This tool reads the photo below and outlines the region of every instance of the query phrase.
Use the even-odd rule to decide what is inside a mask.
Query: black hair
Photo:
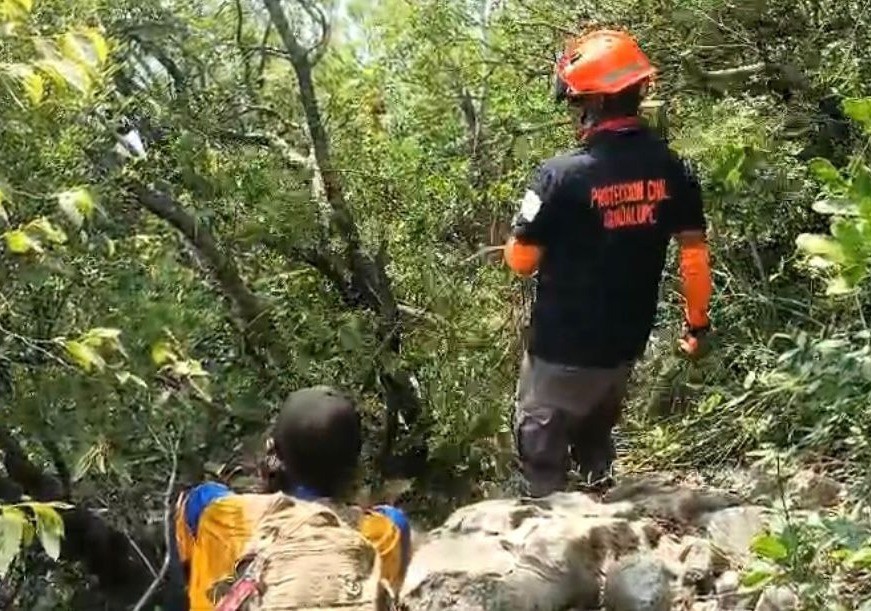
[[[610,94],[570,97],[566,98],[568,104],[581,108],[585,114],[585,120],[593,124],[606,120],[627,117],[632,117],[638,115],[644,95],[645,83],[639,83],[614,94]]]
[[[285,402],[271,436],[267,441],[266,455],[261,468],[267,492],[283,491],[292,494],[296,487],[302,486],[324,497],[335,497],[344,492],[353,481],[362,448],[362,423],[355,405],[349,397],[326,387],[316,387],[295,392]]]

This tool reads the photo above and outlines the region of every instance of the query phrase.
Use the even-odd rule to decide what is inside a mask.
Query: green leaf
[[[69,32],[62,37],[60,47],[63,55],[69,59],[86,65],[91,68],[96,68],[105,63],[108,56],[108,45],[100,33],[93,29],[80,32]]]
[[[93,214],[95,207],[94,199],[89,191],[85,188],[78,188],[62,192],[57,195],[58,204],[60,208],[64,213],[77,227],[81,226],[84,220],[90,218]]]
[[[44,503],[32,503],[28,505],[33,511],[36,517],[37,527],[37,533],[43,548],[48,556],[53,560],[57,560],[59,558],[61,546],[61,540],[64,535],[64,526],[62,518],[54,508]]]
[[[124,371],[122,372],[116,373],[116,377],[122,386],[132,383],[142,388],[147,389],[148,387],[147,383],[139,377],[129,372]]]
[[[56,244],[64,244],[67,240],[67,236],[64,231],[56,227],[45,217],[40,217],[33,220],[26,225],[25,229],[30,231],[39,233],[46,241]]]
[[[867,131],[871,131],[871,98],[852,98],[844,100],[843,105],[844,113],[853,120],[857,122]]]
[[[363,345],[363,341],[358,330],[354,324],[350,323],[347,323],[339,327],[338,332],[338,336],[339,342],[342,348],[347,351],[355,351],[360,349]]]
[[[814,177],[832,191],[838,191],[846,189],[848,185],[846,181],[835,166],[828,159],[820,158],[814,158],[809,163],[809,170]]]
[[[757,588],[772,580],[775,575],[775,568],[769,565],[761,563],[757,563],[741,577],[741,585],[747,588]]]
[[[11,20],[24,20],[32,10],[32,0],[3,0],[0,4],[0,20],[10,19]]]
[[[162,366],[170,362],[174,362],[178,361],[178,357],[166,342],[161,341],[152,346],[151,351],[151,358],[155,365]]]
[[[788,555],[788,549],[781,539],[772,535],[762,535],[755,538],[751,545],[751,551],[758,556],[767,560],[778,561],[785,559]]]
[[[33,543],[35,536],[35,530],[33,525],[29,519],[24,522],[24,527],[21,541],[23,547],[29,547]]]
[[[20,81],[25,93],[32,104],[37,105],[43,100],[45,89],[44,79],[37,73],[31,65],[18,63],[5,66],[5,70],[12,76]]]
[[[863,547],[847,558],[846,564],[853,568],[857,568],[866,569],[871,568],[871,547]]]
[[[3,234],[5,241],[7,250],[12,253],[17,254],[25,254],[31,252],[42,253],[43,249],[39,242],[32,238],[24,231],[19,229],[8,231]]]
[[[820,256],[838,263],[846,263],[846,257],[842,247],[839,243],[830,237],[816,234],[809,234],[805,233],[798,236],[796,240],[796,244],[799,249],[807,254]]]
[[[207,377],[208,373],[203,369],[201,364],[198,360],[190,359],[191,360],[179,361],[173,363],[170,369],[175,376],[182,377]]]
[[[861,262],[867,252],[869,245],[859,228],[857,222],[851,219],[836,219],[832,226],[831,231],[832,235],[840,246],[846,258],[846,263],[854,263]]]
[[[23,86],[29,100],[33,105],[37,105],[44,99],[45,87],[44,79],[37,72],[33,72],[23,79]]]
[[[113,350],[118,350],[120,347],[120,342],[121,330],[112,328],[92,328],[80,338],[81,343],[94,348],[102,348],[106,347]]]
[[[74,88],[83,94],[89,93],[93,86],[92,78],[82,66],[68,59],[46,59],[38,62],[37,66],[52,78],[58,85],[68,85]]]
[[[12,507],[4,507],[0,509],[0,577],[4,577],[9,568],[19,553],[24,535],[27,518],[19,509]]]
[[[851,217],[859,216],[859,208],[854,202],[843,199],[828,199],[818,201],[812,204],[812,209],[819,214]]]
[[[102,371],[106,364],[104,359],[90,346],[79,341],[69,340],[64,343],[65,349],[74,362],[78,365],[85,371],[89,373],[95,369]]]

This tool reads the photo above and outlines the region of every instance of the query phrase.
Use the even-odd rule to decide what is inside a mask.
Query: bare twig
[[[55,342],[48,340],[29,338],[14,332],[0,325],[0,333],[19,342],[25,346],[41,354],[48,360],[53,362],[63,368],[70,370],[76,369],[69,363],[54,353],[41,346],[56,346]]]
[[[133,611],[142,611],[148,602],[158,589],[165,578],[169,569],[171,557],[171,547],[173,544],[171,533],[171,526],[173,518],[172,513],[173,504],[172,498],[178,471],[178,448],[179,444],[177,440],[173,446],[171,454],[172,460],[172,471],[166,489],[164,505],[164,540],[166,548],[163,562],[159,571],[149,587],[133,608]]]
[[[144,553],[141,548],[132,537],[129,533],[125,532],[123,533],[134,551],[155,579],[158,577],[158,572],[152,563]]]

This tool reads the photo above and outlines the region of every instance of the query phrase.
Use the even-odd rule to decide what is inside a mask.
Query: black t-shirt
[[[666,142],[644,127],[636,126],[620,130],[600,132],[590,137],[588,151],[552,158],[539,168],[524,198],[513,226],[514,235],[524,242],[542,246],[543,252],[538,270],[536,299],[532,314],[530,353],[546,360],[575,366],[612,367],[635,359],[642,355],[655,319],[659,287],[670,237],[684,231],[704,231],[706,227],[700,187],[688,165],[669,148]]]

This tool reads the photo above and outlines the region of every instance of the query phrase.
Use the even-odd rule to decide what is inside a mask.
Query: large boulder
[[[671,474],[625,480],[601,499],[580,493],[558,493],[542,499],[504,499],[488,500],[459,509],[438,528],[426,534],[415,553],[402,592],[403,606],[409,611],[461,610],[466,611],[543,611],[604,609],[608,611],[665,611],[671,609],[702,611],[787,611],[797,604],[794,593],[784,588],[771,588],[760,596],[740,589],[740,571],[753,559],[750,550],[754,538],[770,526],[773,510],[724,490],[708,487],[700,482],[690,483]],[[775,482],[796,509],[834,504],[842,494],[839,484],[811,472],[795,472]],[[755,499],[772,481],[746,487]]]
[[[443,526],[429,534],[427,542],[416,553],[405,582],[403,601],[409,610],[429,610],[453,608],[485,611],[493,609],[542,610],[576,607],[587,608],[598,606],[602,584],[601,577],[606,563],[642,549],[649,549],[660,533],[652,523],[619,517],[621,506],[604,506],[581,494],[555,496],[548,499],[489,501],[461,509],[449,518]]]
[[[680,484],[661,477],[631,482],[611,492],[603,501],[581,493],[558,493],[543,499],[505,499],[485,501],[459,509],[440,527],[430,532],[416,552],[408,572],[401,597],[407,611],[454,609],[474,611],[547,611],[561,609],[610,609],[616,611],[653,611],[680,606],[692,607],[698,595],[700,601],[715,597],[714,584],[729,565],[725,555],[703,535],[712,530],[723,540],[744,535],[729,534],[732,523],[744,524],[736,515],[743,515],[739,499],[727,492]],[[755,533],[757,522],[747,528]]]

